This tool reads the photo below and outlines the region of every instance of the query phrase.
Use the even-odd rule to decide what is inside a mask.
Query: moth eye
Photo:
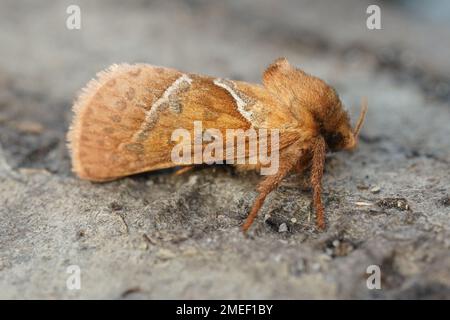
[[[334,148],[335,148],[342,142],[343,138],[342,134],[338,132],[334,132],[325,136],[325,139],[329,147],[333,149]]]

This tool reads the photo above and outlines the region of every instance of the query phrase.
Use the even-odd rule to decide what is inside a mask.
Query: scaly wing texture
[[[225,90],[216,85],[211,78],[184,74],[176,70],[146,65],[113,65],[108,70],[98,73],[98,80],[92,80],[82,92],[74,105],[75,116],[68,134],[69,145],[72,155],[73,170],[82,178],[97,181],[109,180],[141,172],[171,167],[175,166],[170,159],[171,151],[175,144],[171,139],[172,132],[179,127],[192,131],[194,120],[201,120],[204,127],[216,128],[222,131],[228,128],[248,129],[251,125],[236,108],[234,98]]]

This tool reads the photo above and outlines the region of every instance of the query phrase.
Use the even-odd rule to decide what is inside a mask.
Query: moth
[[[220,133],[230,129],[276,129],[279,135],[278,143],[271,145],[271,153],[276,152],[279,156],[278,170],[262,179],[257,188],[258,194],[242,228],[245,233],[252,224],[266,198],[291,171],[303,174],[310,172],[310,181],[317,228],[325,229],[324,207],[321,199],[322,189],[322,179],[326,153],[342,150],[350,150],[355,148],[367,108],[365,103],[354,129],[336,91],[322,80],[294,67],[284,58],[278,58],[266,69],[262,77],[262,84],[255,84],[183,72],[174,69],[143,64],[130,65],[126,64],[114,65],[98,74],[96,79],[91,80],[82,91],[73,106],[74,118],[68,133],[68,143],[72,158],[73,171],[81,178],[93,181],[108,181],[143,172],[179,166],[171,157],[175,143],[172,138],[174,130],[181,128],[194,132],[194,122],[201,121],[204,128],[216,128]],[[262,170],[263,165],[258,160],[250,164],[235,164],[240,170]],[[205,141],[200,144],[201,151],[207,148]],[[185,143],[192,145],[196,143],[194,139]],[[189,169],[192,163],[182,163]],[[243,157],[250,157],[247,151]]]

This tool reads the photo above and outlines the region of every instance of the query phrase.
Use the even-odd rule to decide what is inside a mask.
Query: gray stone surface
[[[88,1],[22,2],[1,0],[0,17],[0,298],[160,298],[450,298],[450,206],[449,202],[450,168],[449,43],[438,39],[449,32],[448,24],[418,18],[406,10],[382,2],[383,31],[365,30],[365,1],[339,1],[339,6],[322,1],[233,1],[229,2],[191,1],[183,2],[139,1],[128,4],[118,1],[93,3]],[[117,62],[142,62],[175,67],[183,70],[256,82],[267,64],[280,55],[288,57],[291,63],[325,79],[335,86],[352,114],[357,115],[360,98],[367,95],[370,108],[358,151],[328,155],[324,183],[328,230],[320,234],[314,228],[310,194],[299,187],[299,177],[291,176],[270,196],[247,238],[240,233],[239,227],[251,206],[259,176],[251,173],[242,174],[226,166],[206,167],[176,177],[169,171],[154,172],[103,184],[81,181],[71,174],[69,157],[65,145],[65,133],[71,117],[70,107],[75,94],[97,71]],[[82,11],[82,30],[70,31],[65,28],[66,6],[78,2]],[[379,264],[382,275],[382,290],[367,290],[366,267]],[[81,290],[66,289],[66,267],[77,264],[81,269]]]

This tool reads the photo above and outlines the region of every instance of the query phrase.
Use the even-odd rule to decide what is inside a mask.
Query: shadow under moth
[[[250,227],[268,194],[275,189],[286,175],[291,172],[302,173],[309,169],[316,223],[319,229],[325,229],[324,207],[321,200],[323,171],[326,153],[330,151],[349,150],[354,148],[367,108],[365,103],[357,124],[352,128],[349,117],[334,89],[320,79],[291,66],[285,58],[278,58],[263,73],[262,85],[181,72],[173,69],[143,64],[130,65],[124,64],[112,66],[87,84],[74,104],[74,118],[68,134],[69,148],[71,152],[73,170],[80,178],[95,181],[107,181],[138,173],[173,167],[184,166],[188,168],[196,164],[209,162],[204,159],[196,159],[195,151],[205,151],[208,147],[208,141],[198,141],[196,136],[181,143],[189,146],[193,156],[189,155],[183,163],[173,161],[173,150],[177,142],[173,140],[173,132],[180,128],[195,133],[195,123],[201,121],[203,128],[215,128],[216,132],[225,136],[228,129],[244,130],[257,129],[275,130],[279,136],[277,143],[269,143],[270,153],[278,153],[279,163],[276,171],[264,177],[257,188],[258,193],[248,217],[242,227],[244,232]],[[265,165],[246,150],[241,156],[251,161],[234,163],[240,169],[261,171]],[[224,143],[232,149],[219,154],[213,152],[212,156],[221,160],[238,160],[238,154],[233,151],[234,141]]]

